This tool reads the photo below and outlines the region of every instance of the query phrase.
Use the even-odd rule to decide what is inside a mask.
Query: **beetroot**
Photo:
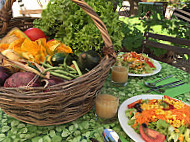
[[[51,76],[50,79],[47,79],[48,83],[47,87],[50,86],[60,83],[65,82],[65,80],[64,79],[53,76]],[[44,80],[42,84],[44,86],[46,82]]]
[[[40,81],[38,78],[37,80],[33,77],[37,76],[33,73],[29,72],[19,72],[15,73],[12,75],[5,81],[4,86],[5,87],[21,87],[26,86],[35,87],[39,87],[40,85]],[[29,86],[29,82],[31,82],[30,84]]]
[[[0,66],[0,86],[3,86],[6,79],[11,75],[9,69],[8,69],[4,67]]]
[[[53,76],[51,76],[50,79],[48,79],[45,81],[42,81],[42,85],[47,87],[61,83],[67,81],[65,80],[64,79]],[[42,92],[47,92],[51,91],[51,89],[46,89]],[[48,81],[48,85],[47,82],[45,82]]]

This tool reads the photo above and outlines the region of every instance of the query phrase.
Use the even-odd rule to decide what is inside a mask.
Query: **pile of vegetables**
[[[0,42],[0,49],[2,60],[0,66],[0,86],[9,87],[21,87],[25,86],[36,87],[44,86],[45,87],[57,84],[65,81],[74,79],[89,71],[97,65],[101,61],[101,56],[97,52],[90,50],[86,52],[81,53],[79,56],[75,55],[70,47],[62,43],[61,41],[53,39],[54,40],[48,40],[45,34],[40,29],[36,28],[32,28],[28,29],[24,32],[21,31],[17,28],[13,28]]]
[[[100,32],[90,17],[80,7],[70,0],[51,0],[46,9],[42,13],[42,18],[34,20],[34,27],[23,32],[17,28],[13,28],[0,42],[0,51],[2,58],[1,69],[0,67],[1,75],[0,73],[1,80],[0,85],[6,87],[35,86],[35,87],[42,86],[49,86],[61,82],[74,79],[91,70],[100,62],[102,50],[104,43]],[[122,23],[120,22],[118,13],[113,11],[113,2],[105,0],[87,0],[86,2],[94,9],[106,26],[109,34],[114,45],[115,50],[120,50],[122,42],[123,34],[120,27]],[[3,71],[8,69],[10,73],[5,75],[5,71]]]
[[[57,39],[66,44],[70,46],[76,54],[80,53],[84,51],[91,50],[101,52],[104,45],[102,37],[100,32],[90,17],[90,16],[85,13],[80,7],[70,0],[52,0],[47,6],[47,7],[42,13],[42,18],[34,20],[34,26],[42,30],[45,34],[51,38]],[[85,0],[93,9],[99,16],[105,25],[107,29],[113,44],[115,51],[118,51],[122,46],[122,41],[124,36],[121,27],[122,23],[119,19],[118,13],[113,11],[113,2],[106,0]]]
[[[163,99],[155,100],[157,99],[147,100],[143,100],[141,99],[136,101],[131,104],[128,105],[128,110],[125,111],[126,115],[129,119],[128,124],[138,133],[140,133],[143,139],[148,142],[164,142],[165,140],[168,142],[189,142],[190,140],[190,107],[186,104],[179,100],[177,100],[167,96],[164,96]]]
[[[130,51],[132,52],[120,52],[117,57],[117,60],[128,65],[129,65],[129,72],[132,73],[137,74],[141,74],[152,73],[155,69],[156,71],[156,66],[154,64],[153,60],[147,56],[148,55],[142,53],[140,54]]]

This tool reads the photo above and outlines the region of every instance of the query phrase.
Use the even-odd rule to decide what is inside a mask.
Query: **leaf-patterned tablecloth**
[[[24,123],[13,118],[7,115],[0,109],[0,141],[7,142],[22,142],[20,141],[29,142],[86,142],[90,141],[90,138],[95,138],[101,142],[103,142],[102,135],[102,131],[106,128],[110,128],[116,131],[121,136],[130,142],[131,140],[125,133],[122,129],[117,119],[114,123],[108,124],[101,124],[96,121],[94,114],[94,110],[91,110],[90,112],[74,121],[69,123],[55,126],[45,126],[47,127],[40,126],[36,126],[29,124]],[[126,87],[113,87],[110,81],[110,77],[109,75],[102,89],[102,92],[111,90],[110,91],[115,94],[119,94],[120,98],[120,104],[125,100],[131,97],[142,94],[146,91],[146,88],[139,85],[141,81],[142,82],[165,76],[172,74],[177,78],[186,81],[190,81],[190,74],[187,73],[165,63],[161,63],[162,67],[162,71],[153,76],[147,77],[129,77],[128,83]],[[190,92],[174,97],[188,103],[190,102]]]

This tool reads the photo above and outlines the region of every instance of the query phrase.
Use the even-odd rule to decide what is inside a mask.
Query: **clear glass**
[[[106,123],[113,122],[116,118],[119,104],[119,98],[116,96],[110,94],[106,94],[106,93],[104,94],[99,94],[96,96],[95,107],[95,111],[97,119],[101,122]]]
[[[111,73],[111,79],[114,84],[121,86],[125,86],[127,85],[128,77],[128,66],[116,65],[115,64],[112,68]]]

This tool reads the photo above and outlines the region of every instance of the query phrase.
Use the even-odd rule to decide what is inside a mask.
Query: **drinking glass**
[[[114,65],[112,68],[111,73],[111,77],[112,83],[113,83],[119,86],[125,86],[127,85],[128,77],[128,67],[126,64],[125,66],[121,65]]]
[[[95,104],[95,108],[96,118],[101,122],[106,123],[110,123],[114,121],[115,119],[116,121],[117,112],[119,104],[119,97],[107,93],[103,94],[102,95],[101,93],[96,96]]]

